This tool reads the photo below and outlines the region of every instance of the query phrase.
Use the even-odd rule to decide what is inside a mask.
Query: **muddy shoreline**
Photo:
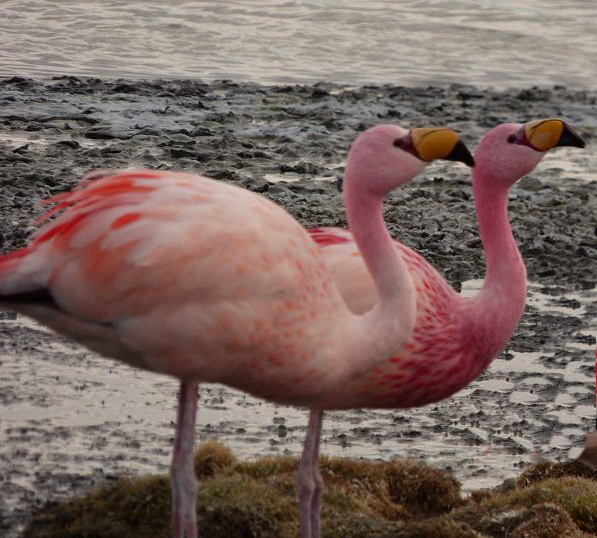
[[[459,396],[414,412],[355,411],[330,415],[324,435],[324,449],[337,454],[387,458],[408,453],[450,470],[470,488],[498,483],[526,464],[533,449],[553,458],[563,458],[595,424],[594,403],[595,293],[597,157],[592,146],[597,126],[597,92],[576,91],[562,87],[501,91],[464,86],[412,88],[388,86],[351,87],[338,85],[272,86],[232,82],[99,80],[62,77],[44,81],[16,77],[0,80],[0,246],[3,252],[23,244],[42,208],[35,202],[68,188],[91,169],[130,166],[189,170],[239,184],[280,202],[306,226],[345,226],[342,199],[334,184],[342,175],[347,148],[358,132],[373,124],[387,122],[408,126],[434,124],[457,127],[472,148],[486,130],[498,123],[556,116],[570,120],[589,144],[584,151],[563,149],[545,158],[537,171],[512,189],[509,215],[532,283],[527,313],[510,345],[484,376]],[[101,360],[8,314],[0,326],[0,532],[13,536],[31,512],[48,498],[62,498],[121,472],[152,472],[166,469],[174,415],[174,382]],[[484,268],[467,169],[434,163],[421,178],[388,199],[385,216],[392,234],[430,259],[456,288],[482,277]],[[218,436],[243,457],[298,451],[306,420],[302,411],[276,408],[222,388],[210,387],[202,395],[209,417],[200,423],[200,436]],[[451,451],[451,443],[465,448]]]

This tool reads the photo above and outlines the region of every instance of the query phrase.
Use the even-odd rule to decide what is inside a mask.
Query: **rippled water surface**
[[[165,1],[147,0],[76,1],[4,0],[0,22],[0,75],[28,75],[43,76],[60,74],[146,78],[155,77],[229,78],[267,83],[297,83],[323,80],[346,83],[388,83],[408,85],[459,82],[502,87],[561,84],[572,87],[593,88],[597,79],[597,68],[593,57],[597,48],[597,2],[586,0],[419,0],[401,1],[343,0],[336,2],[296,0]]]

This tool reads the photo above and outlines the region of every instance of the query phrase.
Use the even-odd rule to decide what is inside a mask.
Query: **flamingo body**
[[[395,250],[382,217],[383,196],[412,179],[431,159],[442,158],[473,164],[472,157],[454,130],[434,128],[406,130],[396,126],[380,125],[363,132],[354,143],[348,157],[345,201],[352,229],[380,300],[362,315],[349,310],[317,245],[299,223],[280,207],[255,193],[193,174],[146,170],[130,170],[93,173],[71,192],[49,201],[58,204],[41,219],[44,223],[27,247],[0,258],[0,303],[26,315],[108,357],[180,379],[178,420],[171,470],[173,504],[172,527],[175,538],[196,538],[195,502],[197,487],[193,472],[194,425],[199,381],[217,381],[281,403],[319,405],[319,395],[373,368],[410,337],[415,319],[415,289],[399,253]]]
[[[325,322],[341,313],[345,306],[323,263],[320,253],[301,226],[277,205],[254,193],[203,177],[180,173],[151,171],[125,171],[94,180],[60,200],[58,210],[69,208],[39,231],[29,246],[0,264],[2,294],[30,293],[40,289],[50,289],[59,311],[35,305],[37,316],[45,323],[100,352],[140,367],[184,379],[223,382],[266,397],[276,396],[277,401],[302,402],[299,394],[311,392],[306,383],[334,382],[334,361],[324,353],[344,338],[342,325]],[[98,328],[106,332],[104,339],[92,338]],[[85,324],[89,326],[90,338],[80,332]],[[260,248],[265,236],[269,248]]]
[[[502,124],[487,132],[475,152],[476,165],[472,172],[474,193],[481,237],[487,259],[487,273],[482,290],[472,298],[464,297],[455,292],[433,266],[417,253],[399,242],[394,242],[394,247],[404,261],[416,292],[415,324],[410,339],[394,350],[391,357],[368,372],[322,396],[322,409],[337,409],[367,407],[380,408],[405,408],[425,405],[448,397],[466,386],[480,375],[507,343],[517,326],[524,310],[526,295],[526,271],[509,223],[507,211],[508,191],[515,182],[533,170],[547,151],[557,145],[585,146],[583,140],[561,120],[549,119],[521,124]],[[350,231],[336,228],[323,228],[311,231],[311,236],[322,250],[326,263],[349,307],[358,314],[368,311],[377,301],[376,292]]]
[[[481,374],[507,342],[516,328],[524,310],[526,294],[526,271],[509,223],[507,212],[508,191],[513,184],[535,168],[547,150],[559,145],[584,146],[582,139],[562,120],[548,119],[522,124],[501,124],[485,135],[475,153],[475,167],[473,171],[473,188],[480,232],[486,257],[486,275],[482,289],[473,298],[465,298],[456,293],[430,264],[416,252],[396,241],[393,247],[404,261],[416,293],[415,322],[410,338],[395,348],[387,360],[320,397],[321,405],[312,407],[299,472],[300,505],[309,532],[303,538],[320,538],[319,515],[323,484],[318,466],[318,458],[323,410],[367,407],[380,408],[404,408],[425,405],[448,397],[464,387]],[[377,296],[350,231],[332,228],[311,230],[312,239],[320,246],[329,269],[350,308],[357,312],[366,312],[376,303]]]
[[[425,405],[446,398],[468,384],[482,372],[491,360],[493,351],[477,339],[463,313],[469,302],[453,290],[435,268],[415,251],[396,241],[395,247],[405,262],[417,293],[415,326],[410,339],[394,353],[392,357],[349,384],[325,396],[323,409],[343,409],[364,407],[381,408],[405,408]],[[358,313],[367,312],[376,302],[376,292],[350,231],[336,228],[318,228],[310,231],[312,237],[321,248],[328,268],[351,309]],[[524,305],[524,295],[517,301],[521,303],[520,313]]]

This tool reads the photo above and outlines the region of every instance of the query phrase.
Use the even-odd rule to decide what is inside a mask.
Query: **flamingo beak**
[[[570,126],[564,122],[564,128],[557,144],[557,146],[569,146],[581,148],[585,148],[586,144],[579,134]]]
[[[462,140],[459,140],[454,147],[451,152],[446,156],[442,158],[446,160],[462,162],[463,163],[471,168],[475,166],[475,162],[472,155]]]
[[[536,151],[545,152],[555,147],[562,146],[570,146],[583,148],[587,145],[577,132],[569,125],[561,119],[553,118],[538,120],[525,123],[514,141],[517,143],[527,145]]]
[[[420,159],[427,162],[437,159],[441,159],[461,162],[472,168],[475,163],[472,155],[456,131],[446,128],[433,128],[416,128],[411,130],[409,134],[411,145],[411,152]]]

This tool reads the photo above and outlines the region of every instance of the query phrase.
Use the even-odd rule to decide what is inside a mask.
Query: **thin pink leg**
[[[297,481],[299,494],[301,538],[320,538],[320,502],[323,489],[323,482],[319,467],[319,452],[323,410],[310,410],[308,426],[302,455],[297,474]]]
[[[198,381],[182,381],[180,385],[179,401],[174,450],[170,469],[172,497],[172,538],[197,538],[196,507],[197,481],[195,477],[193,460],[194,450],[195,423],[198,395]]]
[[[319,420],[318,430],[316,435],[317,439],[317,451],[312,466],[312,475],[315,486],[313,493],[311,505],[311,526],[312,538],[320,538],[321,534],[320,527],[321,497],[324,489],[324,484],[320,469],[319,454],[320,446],[321,428],[323,412],[318,412],[318,422]]]

